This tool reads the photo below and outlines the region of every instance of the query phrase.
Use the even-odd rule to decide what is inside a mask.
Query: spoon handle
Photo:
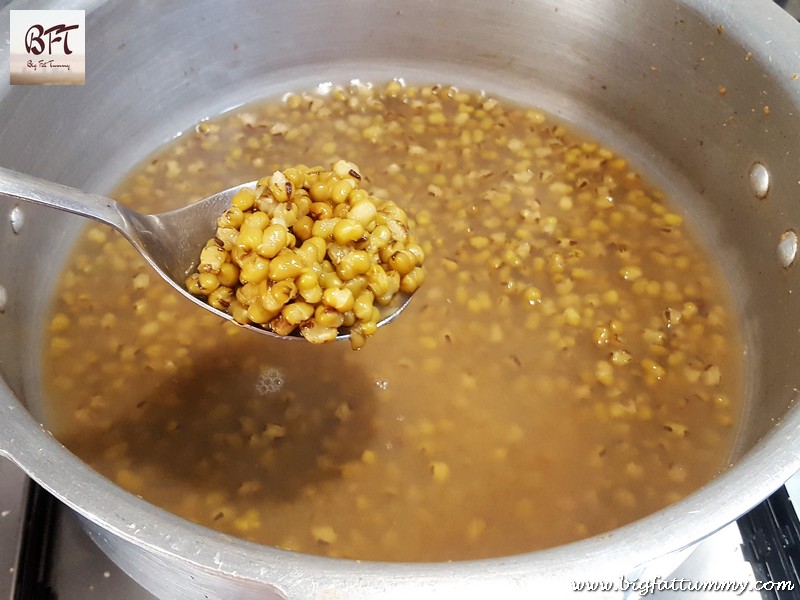
[[[10,198],[42,205],[72,213],[102,222],[118,230],[130,238],[130,211],[113,200],[100,195],[91,194],[66,186],[0,167],[0,194]]]

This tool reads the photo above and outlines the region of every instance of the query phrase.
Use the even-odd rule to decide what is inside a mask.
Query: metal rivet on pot
[[[12,231],[16,234],[18,234],[22,228],[24,224],[24,214],[21,207],[18,205],[13,207],[10,214],[10,220]]]
[[[766,198],[768,194],[770,185],[768,169],[761,163],[757,162],[752,165],[749,174],[749,178],[751,189],[756,198],[762,200]]]
[[[798,249],[798,238],[796,233],[792,230],[788,230],[781,235],[777,248],[777,254],[780,265],[785,269],[787,269],[792,266],[796,258]]]
[[[7,303],[8,297],[7,292],[4,286],[0,284],[0,313],[4,313]]]

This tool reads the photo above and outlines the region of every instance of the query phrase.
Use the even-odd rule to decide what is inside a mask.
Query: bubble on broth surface
[[[259,395],[266,395],[280,391],[284,385],[285,379],[282,371],[275,367],[263,367],[260,372],[260,375],[256,383],[256,390]]]

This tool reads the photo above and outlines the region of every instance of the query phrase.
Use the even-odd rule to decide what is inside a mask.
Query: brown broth
[[[51,429],[67,447],[122,487],[189,520],[252,540],[310,553],[375,560],[432,561],[478,558],[536,550],[601,533],[652,513],[697,489],[725,468],[742,405],[741,342],[725,284],[691,230],[665,199],[620,157],[535,110],[478,94],[437,86],[401,86],[394,82],[378,87],[352,86],[252,104],[200,124],[135,168],[116,190],[117,199],[142,211],[159,212],[298,163],[327,165],[340,157],[358,163],[371,194],[396,200],[407,212],[426,255],[426,281],[404,314],[356,353],[343,343],[320,347],[269,340],[226,323],[175,294],[118,235],[97,225],[87,228],[59,282],[48,335],[45,371]]]

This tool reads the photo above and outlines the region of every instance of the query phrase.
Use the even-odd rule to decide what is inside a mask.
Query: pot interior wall
[[[774,256],[782,232],[799,226],[796,140],[800,138],[800,122],[793,116],[798,100],[755,41],[759,31],[742,32],[734,16],[701,6],[705,14],[674,3],[601,1],[459,2],[378,2],[321,0],[282,4],[243,0],[234,4],[206,1],[160,5],[143,2],[97,3],[87,15],[87,86],[68,88],[33,86],[0,86],[0,165],[94,191],[108,191],[124,172],[159,145],[199,120],[250,100],[330,81],[404,79],[415,81],[440,81],[468,88],[479,88],[548,110],[625,154],[683,206],[728,274],[742,318],[747,354],[748,409],[735,454],[744,453],[782,417],[797,392],[797,339],[800,328],[796,268],[784,270]],[[17,234],[8,226],[11,206],[1,205],[0,242],[5,258],[0,264],[0,281],[10,297],[0,319],[5,335],[0,342],[0,369],[12,388],[38,418],[42,418],[38,385],[42,319],[63,257],[81,224],[80,219],[24,206],[25,226]],[[754,162],[763,161],[771,174],[770,197],[759,202],[751,191],[748,173]]]

